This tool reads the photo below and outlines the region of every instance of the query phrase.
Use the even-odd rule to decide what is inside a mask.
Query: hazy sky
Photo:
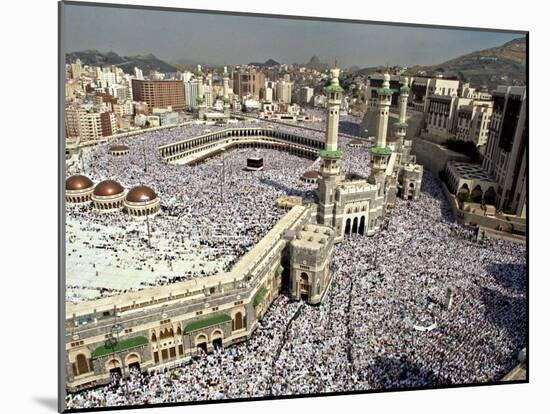
[[[113,51],[121,55],[131,55],[152,53],[165,61],[173,62],[183,57],[195,61],[218,64],[234,64],[265,60],[271,58],[283,63],[306,63],[312,55],[317,55],[324,63],[333,63],[335,56],[342,67],[356,65],[361,67],[381,65],[426,65],[439,63],[465,53],[499,45],[520,36],[516,33],[506,33],[420,28],[366,24],[303,21],[297,20],[140,10],[68,5],[66,9],[66,47],[69,52],[95,48],[102,52]]]

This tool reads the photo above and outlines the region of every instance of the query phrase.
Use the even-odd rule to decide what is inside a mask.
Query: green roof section
[[[369,150],[371,153],[379,155],[390,155],[392,152],[391,148],[387,147],[371,147]]]
[[[326,87],[326,91],[330,93],[331,92],[342,92],[345,90],[338,84],[332,84]]]
[[[253,304],[255,307],[259,305],[263,300],[268,291],[265,287],[261,287],[255,295],[253,299]]]
[[[101,346],[95,349],[92,353],[92,358],[94,359],[102,357],[113,353],[122,351],[139,346],[144,345],[148,343],[148,338],[141,336],[131,338],[124,340],[120,341],[113,347]]]
[[[184,329],[184,333],[188,333],[206,328],[215,325],[226,322],[231,321],[231,317],[226,314],[222,314],[208,318],[203,319],[189,323]]]
[[[383,87],[378,89],[377,90],[378,95],[391,95],[393,94],[393,90],[391,88],[387,88]]]
[[[398,128],[407,128],[408,126],[409,125],[405,122],[396,122],[398,123],[394,123],[394,126]]]
[[[406,93],[410,92],[410,88],[407,86],[402,86],[400,89],[401,92]]]
[[[331,151],[327,150],[321,150],[319,154],[321,157],[330,158],[341,158],[343,154],[344,153],[340,150]]]

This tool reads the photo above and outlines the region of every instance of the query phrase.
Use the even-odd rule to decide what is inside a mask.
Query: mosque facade
[[[333,68],[331,82],[328,87],[326,143],[325,149],[320,151],[321,163],[321,177],[318,182],[318,207],[317,222],[335,229],[335,242],[343,241],[345,234],[354,233],[371,236],[379,230],[392,207],[398,194],[407,199],[414,200],[419,196],[423,172],[422,166],[417,164],[411,152],[412,142],[405,139],[407,126],[406,120],[408,95],[410,90],[406,78],[400,90],[399,109],[399,120],[392,126],[396,139],[389,143],[387,139],[390,107],[393,91],[389,86],[390,75],[385,73],[382,87],[378,89],[377,120],[376,142],[369,148],[370,156],[370,176],[366,179],[348,179],[341,171],[341,159],[343,152],[338,147],[338,135],[339,113],[343,90],[338,82],[339,72],[338,68]]]

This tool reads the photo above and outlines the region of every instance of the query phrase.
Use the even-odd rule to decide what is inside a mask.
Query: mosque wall
[[[464,162],[469,162],[469,158],[465,155],[448,150],[435,143],[417,137],[412,140],[412,152],[416,157],[417,162],[437,175],[439,171],[444,170],[446,162],[452,160]]]

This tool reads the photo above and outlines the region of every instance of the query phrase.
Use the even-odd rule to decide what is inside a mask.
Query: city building
[[[70,74],[72,79],[79,79],[83,71],[82,65],[80,59],[76,59],[75,62],[71,63],[70,66]]]
[[[261,91],[265,84],[265,76],[263,72],[254,68],[246,67],[238,67],[233,72],[233,93],[242,98],[249,96],[259,101],[261,95]]]
[[[499,86],[493,94],[494,103],[493,112],[489,127],[489,136],[483,162],[483,168],[494,177],[498,185],[496,193],[496,208],[520,216],[525,217],[527,213],[527,144],[528,136],[526,87]]]
[[[132,79],[132,86],[133,100],[147,103],[149,107],[164,107],[171,106],[174,111],[180,112],[185,109],[184,83],[179,80],[146,80]]]
[[[114,113],[110,112],[88,112],[82,109],[67,108],[65,118],[67,138],[79,138],[81,142],[100,139],[112,135],[116,132],[116,117]]]
[[[277,82],[276,87],[276,99],[280,102],[287,103],[291,103],[292,99],[292,82],[288,82],[284,80],[282,80]]]
[[[418,111],[425,112],[427,108],[428,98],[433,95],[448,96],[458,96],[459,84],[459,80],[437,78],[417,77],[411,78],[411,105]]]
[[[366,93],[369,106],[376,106],[378,102],[378,95],[377,91],[381,88],[384,81],[384,74],[380,73],[376,73],[369,76],[367,80],[367,88]],[[400,76],[391,74],[390,77],[390,82],[389,88],[392,89],[391,104],[392,106],[396,106],[398,102],[400,85]]]
[[[197,101],[197,97],[200,95],[199,90],[199,82],[195,77],[187,82],[184,82],[185,98],[185,103],[188,108],[196,108],[198,105]]]
[[[134,67],[134,71],[135,77],[137,80],[144,80],[143,71],[137,67]]]
[[[475,101],[471,104],[462,106],[458,109],[456,127],[456,139],[464,141],[472,142],[478,147],[483,148],[487,143],[489,132],[489,126],[493,110],[493,101]],[[479,151],[484,153],[484,150]]]
[[[149,113],[149,105],[145,102],[134,102],[134,112],[136,115],[140,114],[144,115],[148,115]]]
[[[307,105],[312,103],[313,96],[314,94],[314,89],[311,87],[305,86],[300,89],[300,103]]]
[[[176,112],[171,111],[167,111],[159,114],[158,113],[159,117],[160,126],[175,125],[177,125],[179,121],[179,114]]]

